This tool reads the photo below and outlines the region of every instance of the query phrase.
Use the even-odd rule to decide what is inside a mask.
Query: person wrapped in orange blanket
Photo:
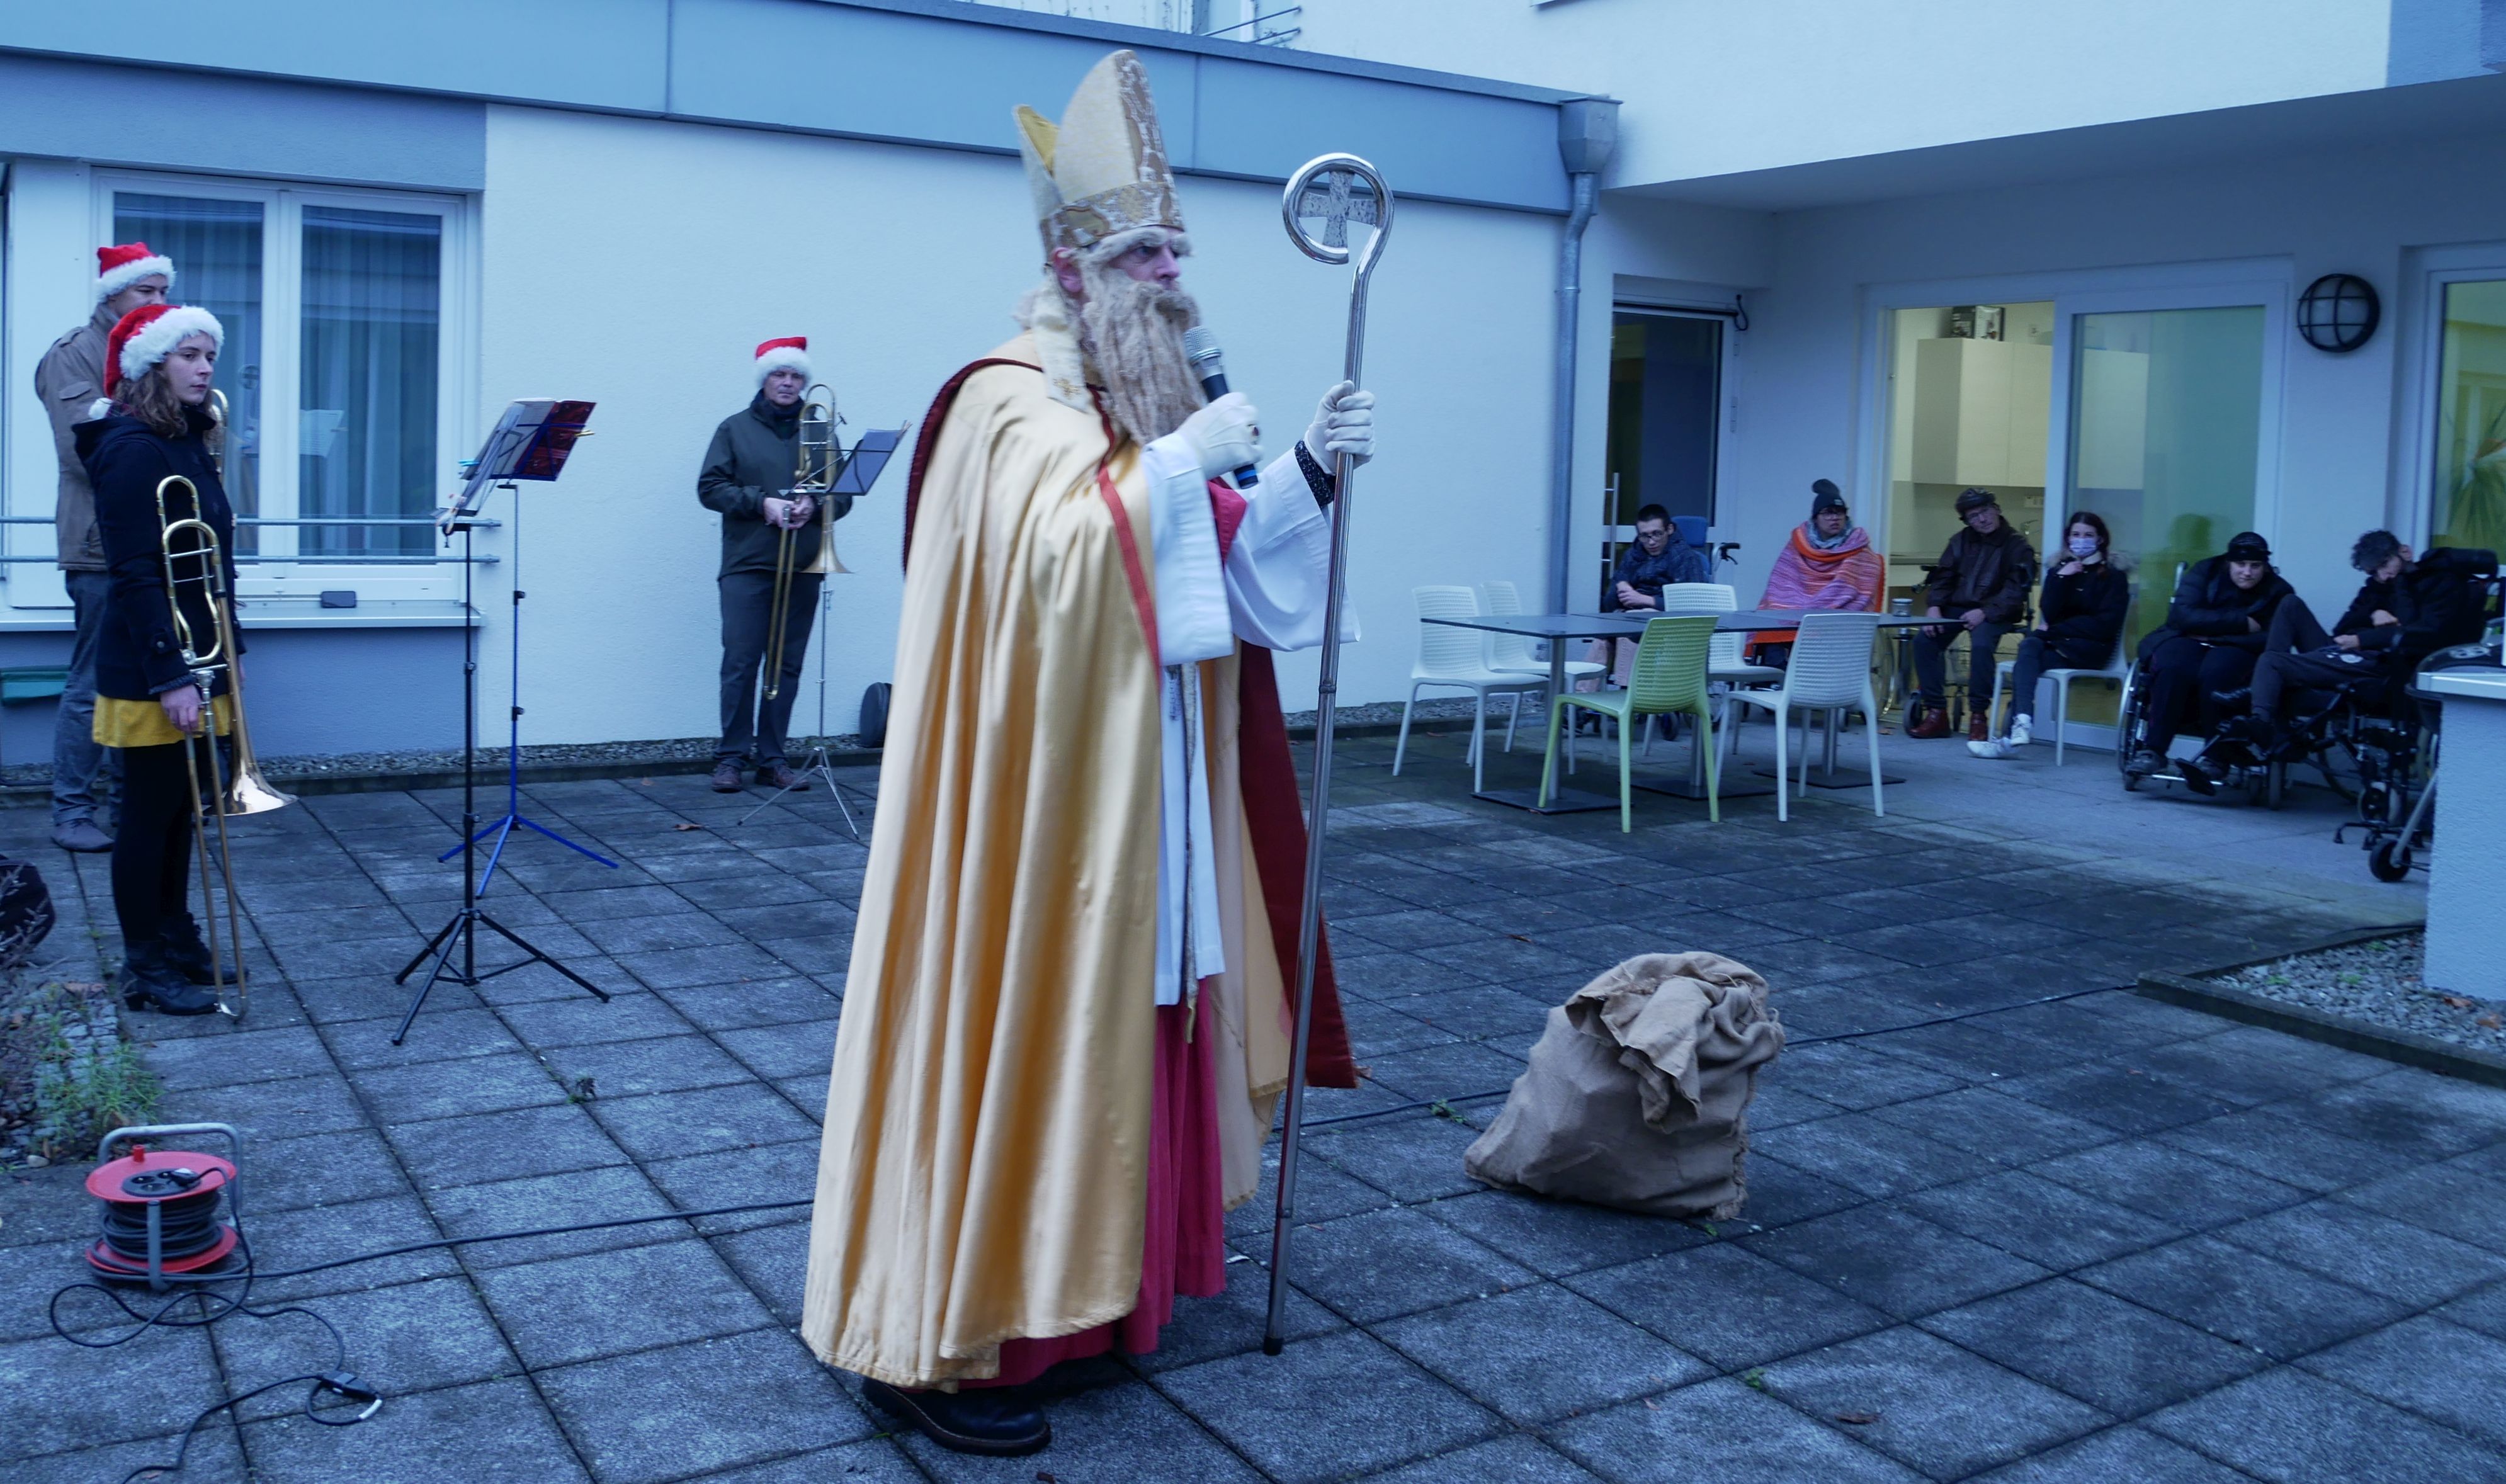
[[[1759,609],[1878,611],[1881,606],[1885,577],[1885,560],[1872,548],[1867,530],[1850,524],[1848,509],[1836,483],[1823,477],[1814,481],[1811,517],[1794,530],[1776,557]],[[1791,635],[1788,631],[1769,631],[1752,636],[1760,663],[1781,664],[1790,652]]]

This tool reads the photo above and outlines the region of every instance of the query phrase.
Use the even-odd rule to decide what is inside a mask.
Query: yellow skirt
[[[134,700],[97,696],[90,733],[97,744],[121,749],[167,745],[183,741],[183,735],[167,718],[160,700]],[[228,735],[233,729],[232,696],[216,695],[212,707],[214,730],[219,735]]]

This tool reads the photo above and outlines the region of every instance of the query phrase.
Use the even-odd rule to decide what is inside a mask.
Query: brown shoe
[[[1968,741],[1988,741],[1990,737],[1988,722],[1984,714],[1977,714],[1971,717],[1968,731]]]
[[[1934,709],[1927,712],[1921,720],[1906,730],[1907,737],[1917,739],[1935,739],[1947,737],[1951,733],[1945,709]]]
[[[741,767],[738,760],[727,758],[719,760],[712,770],[710,782],[713,792],[729,794],[740,792],[742,788]]]
[[[760,767],[757,773],[757,783],[783,792],[806,792],[811,786],[806,775],[794,770],[785,762],[779,760]]]

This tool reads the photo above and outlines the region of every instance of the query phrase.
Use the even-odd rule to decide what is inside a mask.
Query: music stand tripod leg
[[[611,995],[553,956],[520,936],[481,908],[475,912],[477,920],[529,956],[524,962],[494,972],[500,973],[525,967],[531,962],[545,963],[560,974],[604,1003],[611,1002]]]

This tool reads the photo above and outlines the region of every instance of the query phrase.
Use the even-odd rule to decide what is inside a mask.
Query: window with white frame
[[[461,198],[402,193],[252,184],[223,179],[96,171],[97,241],[144,241],[176,264],[175,299],[210,309],[227,329],[216,381],[232,405],[225,482],[243,525],[236,539],[246,595],[301,594],[345,585],[376,598],[444,596],[449,589],[429,514],[440,503],[461,428],[453,369],[466,361],[468,322],[461,305],[468,222]]]

